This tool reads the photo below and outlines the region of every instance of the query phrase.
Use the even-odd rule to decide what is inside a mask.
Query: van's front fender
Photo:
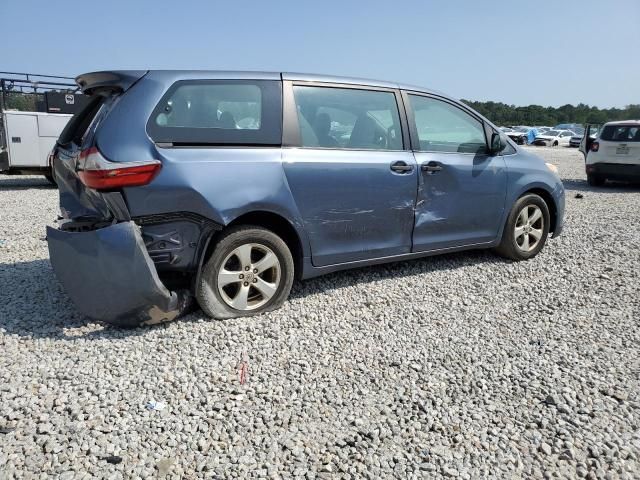
[[[562,230],[565,205],[565,196],[564,187],[559,176],[547,168],[544,161],[538,156],[520,151],[518,155],[506,156],[508,175],[508,180],[507,202],[505,212],[505,222],[514,203],[527,192],[537,190],[545,193],[553,202],[556,214],[556,221],[552,226],[553,236],[557,237]]]

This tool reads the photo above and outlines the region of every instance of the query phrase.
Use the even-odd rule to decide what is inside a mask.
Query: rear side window
[[[640,126],[607,125],[603,128],[600,139],[607,141],[632,142],[640,142]]]
[[[302,147],[323,148],[390,150],[401,150],[403,145],[399,114],[396,97],[393,92],[331,87],[294,86],[294,93],[298,117]]]
[[[281,145],[281,83],[276,81],[214,80],[178,81],[170,88],[156,107],[147,124],[147,130],[152,139],[156,142],[184,145]]]

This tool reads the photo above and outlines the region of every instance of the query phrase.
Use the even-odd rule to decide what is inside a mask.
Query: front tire
[[[203,311],[212,318],[225,319],[256,315],[279,308],[288,297],[294,278],[294,262],[290,251],[285,242],[273,232],[258,226],[239,226],[228,229],[217,242],[213,253],[203,268],[196,290],[196,298]]]
[[[518,199],[511,211],[507,220],[500,245],[495,250],[499,255],[516,261],[527,260],[536,256],[543,248],[547,239],[550,227],[550,218],[549,209],[545,201],[539,196],[535,194],[528,194]]]

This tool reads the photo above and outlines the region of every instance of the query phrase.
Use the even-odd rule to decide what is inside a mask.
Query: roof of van
[[[333,83],[339,83],[355,85],[372,86],[377,87],[399,89],[430,93],[434,93],[438,95],[447,96],[441,92],[423,87],[393,82],[353,77],[333,76],[317,74],[294,73],[284,72],[281,74],[283,80],[320,82]]]
[[[185,77],[190,80],[200,77],[206,77],[213,79],[285,80],[336,83],[398,89],[436,94],[447,97],[448,96],[440,92],[422,87],[397,83],[393,82],[350,77],[333,76],[316,74],[294,73],[282,72],[235,71],[199,70],[123,70],[115,71],[89,72],[76,77],[76,82],[85,92],[97,88],[110,85],[119,87],[125,90],[142,77],[148,73],[171,77]]]

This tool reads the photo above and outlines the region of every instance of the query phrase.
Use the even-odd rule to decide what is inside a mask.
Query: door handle
[[[402,161],[396,161],[391,164],[390,169],[395,172],[405,174],[410,172],[413,170],[413,166],[407,164],[406,162]]]
[[[421,165],[421,170],[425,172],[433,174],[438,172],[442,170],[443,168],[442,164],[438,162],[432,161],[429,162]]]

